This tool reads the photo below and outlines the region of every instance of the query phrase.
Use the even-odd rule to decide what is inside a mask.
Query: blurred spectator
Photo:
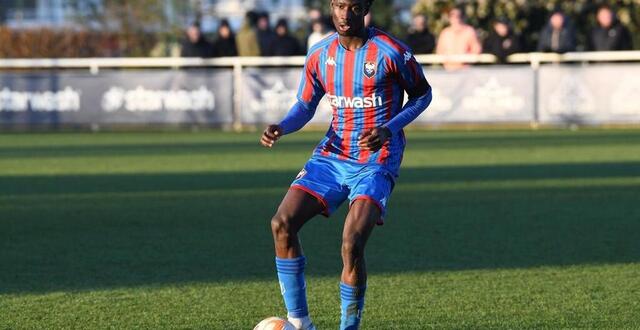
[[[212,44],[209,43],[202,34],[201,31],[199,22],[195,22],[187,28],[185,40],[181,43],[181,57],[199,57],[204,58],[211,57],[214,53]]]
[[[603,5],[597,10],[597,26],[591,31],[589,41],[589,50],[602,51],[630,50],[633,49],[631,35],[628,29],[620,22],[617,19],[609,6]]]
[[[309,12],[308,19],[311,21],[315,21],[323,19],[323,16],[321,10],[317,8],[313,8],[309,10]]]
[[[166,38],[163,38],[158,41],[150,51],[149,54],[150,57],[180,57],[181,53],[181,46],[176,42],[172,42]]]
[[[494,21],[492,28],[487,39],[485,39],[483,46],[483,51],[486,53],[495,55],[500,63],[505,63],[508,56],[515,53],[522,51],[518,35],[515,34],[511,26],[511,22],[506,19],[502,18]]]
[[[333,33],[330,31],[325,23],[322,18],[320,18],[311,22],[311,28],[312,31],[307,40],[307,51],[315,44]]]
[[[217,37],[214,43],[215,57],[226,57],[237,56],[237,50],[235,38],[228,21],[226,19],[221,21],[217,31]]]
[[[550,52],[563,53],[577,50],[576,49],[576,35],[574,29],[562,11],[557,10],[552,13],[549,19],[549,23],[545,26],[541,32],[538,44],[537,51],[542,52]]]
[[[257,25],[257,29],[256,31],[260,49],[261,56],[272,56],[272,48],[271,46],[275,39],[275,34],[271,29],[270,24],[269,17],[267,13],[262,13],[258,15]]]
[[[442,30],[437,42],[436,53],[442,55],[477,54],[481,54],[482,48],[475,31],[471,26],[465,24],[462,10],[458,8],[453,8],[448,14],[449,26]],[[458,69],[466,66],[464,63],[448,61],[443,64],[446,69]]]
[[[297,39],[289,33],[288,24],[286,19],[280,19],[277,23],[275,28],[276,36],[275,40],[272,46],[273,56],[283,56],[302,55],[301,47]]]
[[[256,21],[256,15],[254,11],[249,11],[246,15],[242,26],[236,37],[236,42],[238,54],[240,56],[260,56],[260,48],[257,36],[255,29]]]
[[[426,22],[426,18],[423,14],[414,16],[412,21],[412,25],[407,36],[407,43],[409,47],[413,50],[414,54],[426,54],[433,53],[435,46],[435,38],[428,29]]]
[[[105,57],[118,57],[122,55],[119,39],[117,34],[105,32],[102,32],[101,35],[102,35],[100,47],[100,51],[98,56]]]

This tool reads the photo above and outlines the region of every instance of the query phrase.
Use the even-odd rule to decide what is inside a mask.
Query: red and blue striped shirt
[[[314,155],[337,158],[343,160],[366,164],[379,164],[397,174],[405,145],[404,135],[401,129],[393,134],[378,152],[371,152],[358,147],[358,137],[364,132],[387,123],[402,111],[404,92],[426,82],[421,66],[416,61],[408,47],[377,28],[368,28],[368,41],[360,48],[350,52],[339,43],[338,33],[335,33],[312,47],[308,53],[297,97],[307,110],[314,111],[325,93],[333,110],[332,120],[327,134],[315,149]]]

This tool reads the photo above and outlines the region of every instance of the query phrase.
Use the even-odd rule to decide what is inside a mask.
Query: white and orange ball
[[[294,326],[286,320],[278,317],[270,317],[263,320],[255,326],[253,330],[297,330]]]

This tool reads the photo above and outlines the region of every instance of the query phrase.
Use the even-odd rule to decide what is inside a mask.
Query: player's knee
[[[291,233],[290,218],[282,214],[278,213],[271,219],[271,227],[274,238],[277,241],[287,241]]]
[[[341,250],[343,259],[348,260],[353,260],[359,258],[364,255],[364,251],[365,243],[363,239],[357,235],[348,235],[343,237],[342,245]]]

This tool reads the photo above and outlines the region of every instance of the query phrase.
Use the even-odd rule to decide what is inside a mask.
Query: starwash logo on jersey
[[[374,92],[371,96],[365,97],[349,97],[326,94],[330,104],[336,108],[367,108],[378,107],[383,105],[382,96],[377,96]]]

